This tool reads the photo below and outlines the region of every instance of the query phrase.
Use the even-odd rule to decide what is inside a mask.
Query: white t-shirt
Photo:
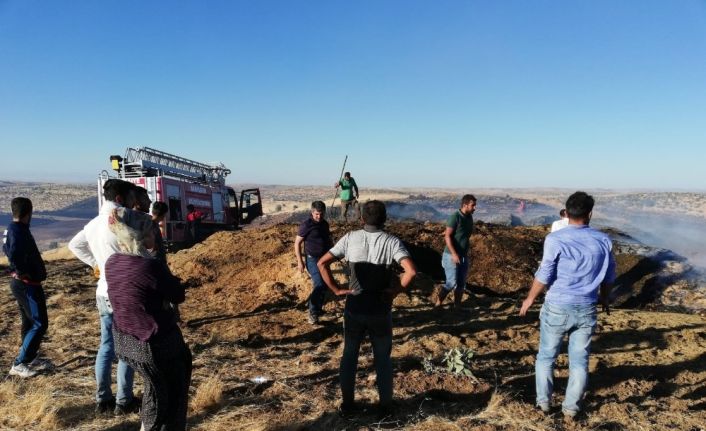
[[[569,222],[569,218],[560,218],[562,219],[553,222],[551,227],[551,231],[549,232],[554,232],[562,229],[568,226]]]

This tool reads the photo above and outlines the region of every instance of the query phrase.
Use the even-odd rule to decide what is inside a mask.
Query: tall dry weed
[[[211,376],[202,382],[197,388],[195,394],[191,399],[191,413],[197,413],[204,412],[219,406],[223,401],[225,385],[218,376]]]
[[[0,383],[0,428],[5,429],[40,430],[52,430],[60,428],[60,423],[57,413],[59,407],[52,393],[52,389],[57,384],[52,380],[38,377],[27,380],[20,380],[16,378],[10,378]]]

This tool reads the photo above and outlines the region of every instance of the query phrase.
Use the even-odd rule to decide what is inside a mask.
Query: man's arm
[[[332,274],[330,267],[332,263],[336,260],[335,256],[328,251],[317,263],[318,268],[324,282],[335,295],[340,296],[348,294],[352,292],[352,290],[342,289],[339,287]]]
[[[178,277],[174,276],[165,262],[157,260],[152,260],[150,263],[151,267],[150,272],[156,274],[155,280],[157,280],[156,287],[158,292],[161,293],[166,300],[174,304],[179,304],[185,302],[185,288]]]
[[[452,260],[457,266],[460,262],[460,256],[458,255],[453,243],[454,228],[446,226],[444,236],[445,243],[451,254]]]
[[[352,181],[352,186],[355,193],[353,197],[357,199],[359,196],[359,192],[357,184],[353,178]]]
[[[610,310],[609,306],[610,302],[610,295],[613,288],[616,275],[616,263],[614,255],[611,249],[609,256],[609,261],[608,268],[606,272],[606,276],[601,284],[599,292],[599,300],[602,305],[603,310],[609,315],[610,314]]]
[[[6,238],[5,251],[8,259],[8,263],[15,269],[15,273],[18,278],[23,279],[28,278],[27,257],[27,251],[21,239],[17,237],[17,230],[9,227]]]
[[[75,235],[69,243],[68,247],[73,254],[80,260],[86,264],[94,268],[97,266],[97,262],[94,257],[87,240],[85,235],[85,231],[81,230],[78,234]]]
[[[523,302],[519,314],[521,316],[525,316],[528,310],[532,305],[536,299],[538,295],[544,291],[546,285],[541,282],[535,277],[527,297]]]
[[[407,289],[412,282],[416,274],[416,267],[413,262],[411,258],[405,256],[399,263],[404,271],[400,278],[400,287],[391,287],[384,290],[385,294],[389,296],[389,300],[392,301],[400,293]]]
[[[403,289],[407,289],[416,275],[417,271],[412,259],[408,257],[401,260],[400,263],[404,271],[401,277],[400,284]]]
[[[304,272],[304,266],[301,251],[301,245],[304,239],[304,238],[298,235],[295,237],[294,246],[294,250],[297,261],[298,270],[302,273]]]
[[[613,288],[613,283],[605,282],[601,284],[599,294],[599,300],[602,305],[603,310],[606,314],[610,315],[610,294]]]

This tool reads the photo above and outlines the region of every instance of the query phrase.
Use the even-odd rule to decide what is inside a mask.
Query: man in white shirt
[[[560,212],[560,219],[552,223],[550,233],[553,232],[560,230],[568,226],[569,222],[569,221],[568,217],[566,213],[566,209],[561,209]]]
[[[111,386],[112,363],[115,357],[112,329],[113,319],[112,307],[108,298],[107,285],[105,277],[105,263],[110,256],[119,251],[116,235],[109,230],[109,217],[114,209],[123,206],[131,209],[135,203],[134,184],[118,179],[109,179],[103,187],[105,200],[97,216],[88,223],[69,243],[69,248],[76,257],[93,268],[99,278],[96,291],[96,302],[100,317],[101,339],[96,358],[95,373],[97,386],[96,397],[96,413],[102,414],[108,412],[114,406],[114,413],[118,415],[135,411],[139,404],[133,395],[133,381],[134,371],[125,363],[119,360],[117,372],[117,398],[113,398]]]

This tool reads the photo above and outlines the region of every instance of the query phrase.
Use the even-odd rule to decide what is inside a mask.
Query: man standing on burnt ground
[[[357,200],[359,196],[359,190],[354,178],[351,176],[350,172],[345,172],[343,178],[338,181],[335,185],[336,188],[341,188],[340,194],[341,208],[341,217],[346,223],[348,220],[348,212],[351,207],[356,214],[354,221],[360,217],[360,212],[359,205]]]
[[[322,201],[314,201],[311,205],[311,216],[300,224],[294,244],[294,249],[299,272],[303,273],[305,268],[311,277],[313,288],[308,300],[309,312],[309,323],[316,324],[322,314],[326,288],[317,265],[318,260],[331,248],[333,244],[328,223],[325,219],[326,207]],[[305,258],[303,258],[301,252],[301,245],[304,241]]]
[[[568,226],[547,236],[545,240],[543,257],[529,293],[522,305],[519,315],[524,317],[537,297],[545,288],[549,288],[540,312],[540,335],[539,350],[536,361],[536,405],[545,413],[550,411],[553,388],[553,368],[565,334],[569,334],[569,377],[562,409],[565,417],[573,418],[578,414],[588,378],[588,362],[592,338],[597,322],[596,302],[600,300],[608,313],[608,300],[615,277],[615,261],[612,251],[612,243],[608,235],[589,227],[594,201],[593,197],[580,190],[571,195],[565,204],[569,220]]]
[[[341,414],[348,415],[355,412],[354,391],[359,352],[362,341],[368,334],[372,344],[379,397],[379,416],[384,417],[390,414],[393,395],[393,381],[391,356],[392,344],[392,321],[391,308],[394,297],[408,287],[416,274],[416,268],[408,252],[400,239],[381,230],[386,220],[386,209],[382,202],[374,200],[364,204],[362,215],[365,228],[347,233],[317,264],[325,283],[337,295],[347,295],[344,314],[344,349],[340,366],[340,380],[342,395]],[[330,267],[334,260],[347,259],[350,272],[349,290],[341,289],[333,277]],[[395,261],[405,270],[400,279],[391,267]]]
[[[133,395],[134,370],[122,361],[118,361],[117,374],[117,399],[113,398],[111,386],[112,363],[115,358],[114,342],[112,330],[113,322],[113,311],[108,295],[108,288],[105,276],[105,263],[111,255],[120,251],[116,236],[109,228],[109,219],[114,209],[121,207],[133,208],[136,203],[135,188],[132,183],[117,179],[108,179],[103,186],[105,200],[98,215],[87,224],[70,242],[68,247],[79,260],[94,268],[95,274],[99,277],[96,292],[96,301],[100,319],[101,338],[96,358],[95,373],[97,386],[95,411],[99,414],[108,413],[112,408],[115,415],[121,415],[139,410],[140,402]]]
[[[440,307],[450,292],[454,291],[454,308],[460,309],[466,284],[466,279],[469,268],[470,237],[473,231],[473,214],[476,207],[476,198],[470,194],[462,196],[460,209],[451,214],[447,219],[444,237],[446,246],[442,255],[442,265],[444,269],[446,278],[445,284],[439,291],[435,306]]]

